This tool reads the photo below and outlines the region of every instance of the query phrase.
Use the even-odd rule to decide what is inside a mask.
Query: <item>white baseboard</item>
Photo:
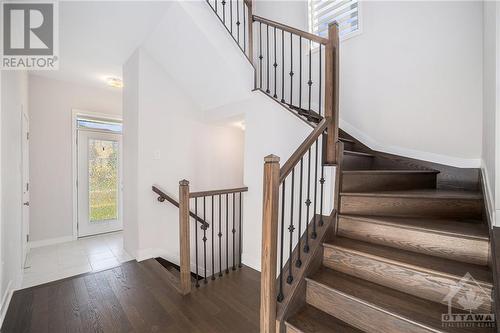
[[[36,248],[40,247],[45,246],[69,242],[74,240],[74,238],[71,234],[71,236],[67,236],[42,240],[36,241],[30,241],[29,244],[29,248]]]
[[[14,284],[12,280],[8,283],[5,293],[2,296],[0,307],[0,327],[2,326],[13,294],[14,290]]]
[[[242,259],[242,263],[246,266],[247,266],[255,270],[260,272],[261,270],[261,265],[260,258],[256,259],[254,258],[256,257],[249,257],[245,255],[245,252],[243,252]]]
[[[462,168],[481,168],[481,158],[473,159],[468,159],[451,156],[416,150],[402,147],[382,145],[377,141],[364,133],[349,123],[341,119],[340,122],[340,127],[354,137],[373,150],[382,152],[425,161],[451,166]]]

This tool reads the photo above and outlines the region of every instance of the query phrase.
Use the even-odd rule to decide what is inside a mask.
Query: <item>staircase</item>
[[[460,327],[459,323],[442,321],[442,314],[493,314],[492,294],[493,290],[492,272],[489,267],[490,243],[488,228],[482,214],[484,206],[481,192],[475,190],[442,188],[438,178],[440,171],[413,164],[413,169],[398,156],[398,162],[390,161],[349,138],[341,139],[345,147],[342,157],[337,223],[329,238],[322,242],[321,266],[306,278],[305,304],[285,321],[286,332],[494,332],[494,320],[482,322],[479,327]]]

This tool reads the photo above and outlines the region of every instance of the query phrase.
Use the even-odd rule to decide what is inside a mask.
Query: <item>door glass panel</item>
[[[95,222],[109,220],[113,220],[118,218],[118,182],[119,178],[118,169],[118,162],[119,146],[117,141],[92,139],[89,139],[88,169],[89,173],[89,216],[90,222]]]

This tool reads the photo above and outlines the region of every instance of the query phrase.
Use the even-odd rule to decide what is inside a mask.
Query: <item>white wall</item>
[[[448,2],[424,1],[363,1],[362,6],[362,33],[341,43],[341,86],[340,107],[341,127],[375,149],[434,162],[464,167],[479,167],[481,154],[482,96],[482,3],[471,1]],[[307,6],[303,0],[284,5],[279,1],[256,3],[257,14],[279,20],[296,27],[307,27]]]
[[[485,192],[491,220],[496,226],[500,226],[499,215],[498,210],[500,210],[500,182],[496,173],[500,167],[500,147],[497,143],[500,138],[500,91],[499,93],[500,66],[498,60],[500,53],[500,34],[497,32],[500,27],[500,6],[497,2],[489,1],[484,1],[483,60],[483,117],[482,148],[482,170],[485,182]]]
[[[101,89],[31,75],[29,81],[29,98],[31,107],[30,124],[30,204],[30,241],[37,241],[70,239],[73,234],[72,137],[72,109],[77,109],[110,114],[114,115],[121,114],[121,92],[105,88]]]
[[[178,198],[178,186],[181,179],[189,179],[192,191],[216,189],[243,186],[243,131],[231,125],[222,126],[203,122],[204,114],[200,107],[178,87],[177,82],[145,51],[141,49],[132,56],[123,68],[126,89],[124,97],[124,154],[137,154],[137,167],[127,156],[124,167],[125,177],[124,182],[125,248],[140,260],[160,255],[174,262],[178,261],[179,242],[178,225],[178,209],[167,203],[158,203],[157,197],[151,190],[151,185],[157,185],[174,198]],[[137,79],[137,84],[127,81]],[[127,97],[129,91],[133,96]],[[136,120],[137,125],[130,124]]]
[[[1,259],[0,291],[1,303],[1,319],[3,319],[12,290],[20,287],[22,275],[22,173],[21,169],[22,163],[21,145],[22,139],[21,122],[23,109],[28,110],[28,77],[26,72],[4,71],[1,76],[1,145],[1,177],[2,181],[1,185],[1,243],[0,247]]]

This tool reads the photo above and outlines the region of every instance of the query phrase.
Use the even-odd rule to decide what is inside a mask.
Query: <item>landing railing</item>
[[[191,290],[191,271],[195,272],[195,287],[200,287],[200,280],[207,284],[209,280],[216,280],[216,275],[220,277],[241,266],[242,244],[242,197],[244,192],[248,191],[247,187],[200,192],[190,192],[188,180],[181,180],[179,187],[179,219],[180,241],[180,268],[181,272],[180,279],[181,293],[188,294]],[[194,224],[194,231],[193,236],[190,231],[191,220],[197,221],[190,213],[190,207],[194,207],[194,215],[200,214],[203,220],[212,221],[207,225],[201,224],[200,231]],[[194,270],[191,263],[191,241],[192,237],[194,245]]]

